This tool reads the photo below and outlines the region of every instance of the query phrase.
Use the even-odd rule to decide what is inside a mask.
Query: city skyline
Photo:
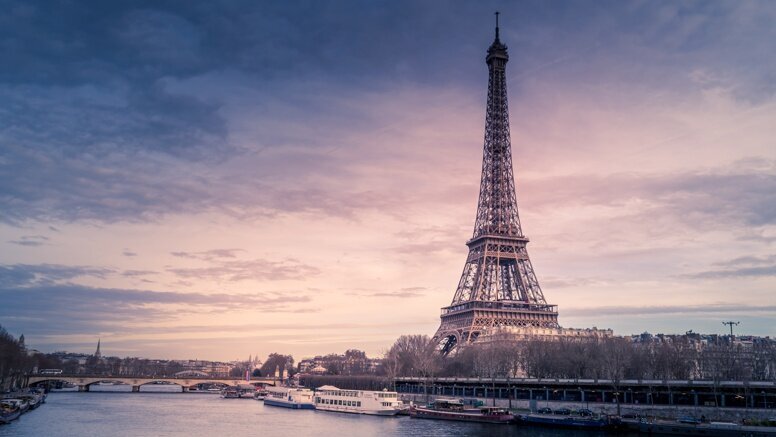
[[[561,326],[612,328],[616,334],[704,332],[726,333],[722,320],[741,320],[736,333],[776,336],[776,255],[776,153],[771,136],[776,115],[775,5],[767,2],[708,3],[592,2],[500,4],[384,2],[368,5],[345,2],[298,5],[207,2],[183,6],[156,2],[130,8],[87,2],[51,5],[15,3],[3,19],[5,71],[0,72],[0,123],[0,324],[38,350],[90,352],[99,337],[105,354],[170,358],[230,359],[279,351],[299,358],[357,348],[378,356],[401,334],[433,334],[458,282],[472,229],[481,167],[487,83],[486,50],[492,41],[495,9],[501,11],[501,39],[509,48],[508,90],[517,199],[535,270],[547,300],[558,305]]]

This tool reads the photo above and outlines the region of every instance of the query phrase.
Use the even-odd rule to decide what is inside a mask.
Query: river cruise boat
[[[348,413],[390,416],[398,414],[403,409],[403,405],[398,399],[397,392],[382,391],[345,390],[333,386],[326,385],[318,388],[315,392],[315,407],[317,410]]]
[[[483,407],[467,408],[460,399],[451,399],[439,398],[434,401],[425,407],[420,407],[414,406],[410,408],[410,416],[413,418],[447,420],[504,424],[512,423],[516,417],[506,409],[495,407]]]
[[[313,395],[313,391],[305,388],[283,387],[270,387],[266,388],[267,393],[264,400],[264,405],[275,406],[296,409],[314,409]]]

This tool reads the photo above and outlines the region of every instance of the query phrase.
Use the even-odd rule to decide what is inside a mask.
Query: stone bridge
[[[28,375],[26,383],[27,386],[36,385],[50,381],[52,382],[61,381],[77,386],[79,391],[89,391],[89,387],[94,384],[102,382],[110,382],[126,384],[132,386],[132,392],[139,392],[140,386],[158,382],[162,382],[181,386],[183,392],[188,392],[191,387],[199,384],[206,383],[222,384],[229,386],[237,386],[238,384],[265,385],[276,385],[277,379],[273,378],[258,378],[247,381],[243,379],[237,378],[199,377],[195,376],[177,377],[120,376],[88,375],[68,375],[64,374],[54,375],[44,375],[36,374],[34,375]]]

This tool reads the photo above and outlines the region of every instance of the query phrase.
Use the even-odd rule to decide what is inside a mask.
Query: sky
[[[562,326],[612,328],[616,334],[701,332],[725,333],[724,320],[740,321],[735,333],[776,336],[776,37],[776,3],[769,1],[482,1],[193,1],[181,2],[0,1],[0,204],[0,325],[38,350],[92,352],[100,337],[103,355],[229,360],[278,352],[301,358],[356,348],[378,357],[402,334],[433,334],[439,325],[439,308],[450,304],[464,264],[475,216],[482,156],[487,82],[485,51],[494,38],[494,11],[501,11],[501,39],[509,48],[507,77],[516,186],[523,232],[531,239],[528,250],[547,301],[558,306]]]

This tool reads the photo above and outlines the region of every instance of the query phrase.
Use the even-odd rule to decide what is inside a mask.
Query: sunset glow
[[[400,334],[433,334],[458,282],[472,232],[481,169],[487,78],[485,51],[493,37],[493,10],[501,10],[501,40],[509,47],[508,92],[517,198],[531,258],[547,301],[558,306],[562,326],[611,328],[620,335],[644,332],[727,332],[722,320],[741,320],[741,333],[776,336],[776,145],[773,140],[776,115],[776,6],[770,2],[574,2],[554,3],[316,2],[303,6],[213,1],[196,6],[150,2],[145,7],[42,5],[19,2],[0,18],[0,26],[18,37],[3,40],[0,88],[0,324],[38,350],[92,351],[101,337],[103,354],[171,358],[232,359],[278,352],[303,357],[358,348],[380,356]]]

